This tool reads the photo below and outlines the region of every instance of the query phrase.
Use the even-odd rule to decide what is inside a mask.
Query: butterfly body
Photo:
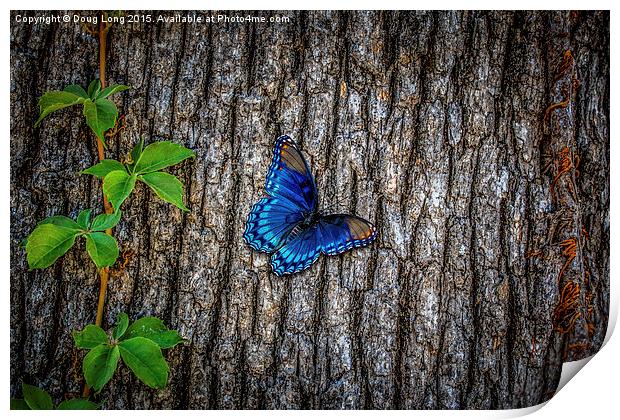
[[[302,227],[306,227],[306,228],[316,223],[320,222],[321,219],[325,217],[322,211],[315,210],[315,211],[305,214],[305,218],[300,222],[299,226]]]
[[[251,247],[260,251],[272,253],[271,260],[272,269],[278,275],[295,273],[311,266],[321,254],[336,255],[352,248],[368,245],[377,237],[376,229],[371,223],[357,216],[344,214],[325,215],[318,210],[318,191],[308,165],[293,140],[286,136],[281,136],[276,141],[272,162],[268,172],[265,187],[268,196],[261,199],[254,205],[247,219],[244,238]]]

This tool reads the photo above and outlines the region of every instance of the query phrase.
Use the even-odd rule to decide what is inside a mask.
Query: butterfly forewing
[[[249,245],[255,249],[266,252],[272,252],[282,246],[295,226],[316,208],[316,189],[315,184],[307,164],[294,143],[288,136],[282,136],[276,140],[271,166],[268,172],[265,189],[269,196],[260,200],[253,207],[249,214],[244,233],[244,238]]]
[[[272,252],[281,246],[294,227],[304,218],[296,205],[285,198],[265,197],[257,202],[253,207],[248,217],[244,234],[244,238],[251,247],[257,250],[267,252]]]
[[[268,194],[274,197],[285,197],[292,202],[299,206],[300,209],[306,213],[315,212],[317,205],[317,189],[311,172],[307,163],[298,149],[296,145],[290,137],[286,136],[282,136],[277,139],[274,151],[274,155],[267,176],[265,189]]]

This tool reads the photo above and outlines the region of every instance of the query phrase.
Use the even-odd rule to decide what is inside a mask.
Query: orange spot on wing
[[[357,240],[364,240],[369,238],[373,235],[374,231],[375,230],[371,227],[367,227],[369,228],[362,234],[358,236],[359,235],[354,235],[354,238]]]

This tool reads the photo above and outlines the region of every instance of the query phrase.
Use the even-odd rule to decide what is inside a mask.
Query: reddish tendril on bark
[[[575,221],[574,232],[572,236],[560,242],[561,254],[566,259],[557,277],[558,286],[561,290],[557,305],[553,314],[553,329],[561,334],[569,333],[575,328],[575,324],[580,317],[585,316],[588,339],[592,338],[595,332],[595,327],[591,319],[594,311],[589,281],[590,275],[583,253],[584,242],[590,239],[587,230],[581,221]],[[550,187],[550,193],[552,200],[562,206],[571,208],[567,201],[568,196],[562,197],[563,190],[558,190],[559,179],[565,179],[565,187],[575,204],[579,203],[576,181],[580,174],[579,168],[580,156],[565,144],[552,158],[549,167],[555,167],[555,171],[550,174],[553,178]],[[549,124],[552,111],[570,107],[573,95],[580,86],[575,70],[575,60],[570,50],[566,50],[558,67],[553,82],[555,84],[564,78],[568,78],[560,89],[564,99],[547,107],[544,114],[544,122]],[[562,280],[571,264],[576,259],[578,252],[582,263],[581,271],[583,288],[577,280],[568,280],[562,287]],[[564,349],[564,358],[571,351],[582,351],[589,348],[590,342],[583,343],[571,343]],[[526,257],[541,256],[540,251],[526,253]],[[585,292],[583,307],[580,300],[582,288]],[[582,315],[582,308],[586,309]]]

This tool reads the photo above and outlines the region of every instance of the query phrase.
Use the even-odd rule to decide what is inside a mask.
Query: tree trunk
[[[108,82],[128,84],[132,89],[114,97],[128,128],[110,141],[106,156],[121,159],[142,136],[149,142],[168,138],[194,150],[197,157],[171,170],[186,184],[187,215],[163,202],[141,185],[123,206],[123,219],[114,231],[122,249],[136,252],[125,269],[111,276],[104,320],[107,329],[122,310],[131,316],[157,315],[187,338],[187,344],[166,352],[172,372],[166,389],[155,393],[123,367],[97,397],[106,409],[225,408],[515,408],[539,404],[554,395],[564,361],[590,356],[600,348],[606,331],[609,301],[609,12],[547,12],[229,12],[197,13],[290,17],[290,23],[114,24],[109,32]],[[85,85],[98,75],[97,41],[77,24],[18,24],[15,17],[52,14],[32,11],[11,13],[11,395],[19,396],[21,380],[46,388],[56,400],[81,393],[83,351],[75,349],[70,332],[94,321],[100,281],[81,243],[49,269],[28,271],[22,241],[43,217],[55,214],[75,215],[84,208],[101,208],[100,182],[77,172],[97,162],[94,138],[77,108],[56,112],[35,129],[38,96],[71,83]],[[276,136],[287,133],[299,143],[316,177],[322,208],[342,200],[335,210],[359,215],[376,223],[380,237],[370,246],[333,257],[322,256],[310,269],[292,276],[273,276],[267,254],[252,251],[241,238],[248,212],[261,195]]]

